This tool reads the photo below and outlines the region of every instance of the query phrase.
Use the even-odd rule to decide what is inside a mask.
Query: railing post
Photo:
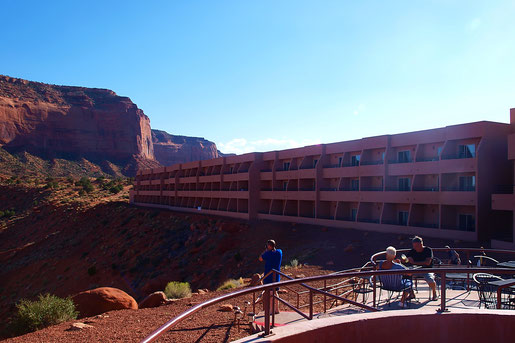
[[[324,313],[328,312],[327,311],[327,307],[326,300],[327,302],[327,297],[324,293]],[[324,278],[324,291],[327,291],[327,282]]]
[[[373,307],[376,307],[376,276],[374,275],[372,276],[373,290]]]
[[[256,305],[256,299],[255,292],[253,292],[253,312],[255,315],[256,311],[256,307],[255,309]]]
[[[497,309],[501,309],[501,305],[502,287],[499,287],[497,290],[497,302],[496,307]]]
[[[441,297],[441,306],[439,310],[439,312],[445,312],[446,310],[446,274],[445,272],[441,274]]]
[[[276,288],[272,288],[274,289],[271,289],[271,302],[272,300],[271,309],[272,320],[271,327],[274,327],[275,325],[275,314],[276,308],[275,310],[276,296]],[[273,282],[276,282],[277,278],[276,277],[276,273],[274,270],[273,275]]]
[[[266,336],[270,335],[270,291],[267,287],[263,295],[263,304],[265,321],[264,336]]]
[[[309,293],[309,319],[312,320],[313,318],[313,292],[310,288]]]

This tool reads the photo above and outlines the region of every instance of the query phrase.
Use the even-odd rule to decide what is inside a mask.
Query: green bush
[[[217,291],[222,290],[238,288],[243,286],[244,284],[243,279],[241,278],[237,280],[235,279],[230,279],[225,281],[221,286],[217,288]]]
[[[123,190],[123,186],[119,184],[110,188],[109,189],[110,192],[116,194]]]
[[[94,189],[94,188],[89,178],[85,177],[82,177],[82,178],[74,184],[77,186],[81,186],[84,191],[88,193],[92,192]]]
[[[174,281],[168,283],[164,291],[164,292],[169,299],[177,299],[189,297],[191,296],[191,290],[190,286],[188,282],[178,282]]]
[[[7,218],[13,217],[15,214],[15,213],[14,209],[12,209],[8,210],[0,211],[0,218],[4,217]]]
[[[73,302],[70,298],[60,298],[54,295],[47,294],[39,296],[37,301],[31,301],[23,298],[16,306],[18,311],[10,325],[10,331],[14,334],[18,335],[30,332],[63,322],[77,318],[78,313]]]

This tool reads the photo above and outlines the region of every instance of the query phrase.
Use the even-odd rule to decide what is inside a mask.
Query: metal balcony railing
[[[414,186],[412,190],[415,191],[435,192],[437,192],[439,191],[439,187],[438,186],[430,187],[416,187]]]
[[[154,341],[167,331],[194,314],[211,306],[244,296],[252,295],[252,304],[253,313],[256,314],[256,304],[261,300],[264,312],[264,336],[270,335],[271,328],[275,326],[275,308],[276,300],[309,321],[314,318],[314,305],[323,304],[323,313],[331,309],[337,301],[352,305],[364,310],[372,312],[380,311],[377,300],[378,284],[378,278],[384,275],[392,275],[405,274],[406,270],[376,270],[379,258],[385,255],[385,251],[373,254],[368,262],[362,267],[341,271],[326,275],[321,275],[297,279],[276,270],[271,271],[262,277],[260,282],[270,275],[281,275],[284,281],[244,289],[211,299],[195,306],[168,321],[145,338],[141,343],[149,343]],[[513,275],[514,270],[510,268],[499,268],[473,267],[470,262],[463,266],[448,266],[428,268],[412,269],[408,272],[414,276],[425,274],[429,272],[435,274],[439,280],[440,300],[440,307],[438,311],[442,313],[446,311],[447,303],[447,283],[451,275],[464,274],[467,288],[469,291],[473,274],[486,272],[496,275],[508,276]],[[372,296],[372,304],[368,305],[358,299],[354,293],[358,288],[354,286],[359,284],[360,280],[370,280]],[[488,253],[494,252],[508,255],[513,259],[515,251],[507,250],[480,249],[468,248],[454,248],[454,250],[466,255],[466,261],[470,261],[471,252]],[[295,305],[282,298],[275,290],[280,287],[287,290],[296,296]],[[502,304],[499,300],[503,287],[509,287],[513,284],[506,284],[498,289],[497,308],[501,308]],[[447,248],[433,248],[433,252],[448,252]],[[324,284],[320,288],[309,285],[316,282]],[[398,254],[407,253],[410,249],[398,249]],[[294,286],[301,286],[301,291],[291,288]],[[307,295],[307,300],[300,300]]]
[[[384,161],[382,160],[378,160],[372,161],[362,160],[361,162],[360,160],[360,165],[364,166],[365,165],[380,165],[384,164]]]

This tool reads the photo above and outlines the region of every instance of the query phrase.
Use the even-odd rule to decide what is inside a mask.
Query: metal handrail
[[[375,308],[376,290],[377,286],[375,280],[377,276],[399,274],[405,274],[407,270],[375,270],[371,271],[347,272],[308,277],[300,279],[295,279],[253,287],[211,299],[203,303],[197,305],[168,321],[144,339],[141,343],[147,343],[152,342],[160,336],[171,327],[182,321],[187,317],[205,308],[221,302],[255,292],[264,291],[263,305],[265,314],[265,335],[270,334],[270,315],[272,315],[272,324],[274,320],[274,302],[272,302],[272,311],[270,311],[270,297],[275,297],[273,290],[280,286],[288,286],[296,284],[304,284],[308,282],[312,282],[321,281],[345,277],[372,277],[373,281],[373,305]],[[411,275],[417,274],[434,273],[439,275],[441,279],[441,306],[439,311],[445,311],[446,293],[446,274],[456,272],[465,268],[421,268],[419,269],[408,270]],[[471,273],[483,272],[486,270],[496,274],[513,274],[514,270],[510,268],[492,268],[470,267],[466,270]],[[351,299],[342,298],[306,285],[310,290],[310,319],[313,319],[313,293],[315,292],[349,302]],[[362,308],[364,304],[359,304]],[[485,249],[477,249],[480,251]],[[278,272],[273,270],[271,272]],[[378,311],[380,309],[373,309]]]

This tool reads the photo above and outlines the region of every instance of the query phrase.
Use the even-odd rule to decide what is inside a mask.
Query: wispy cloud
[[[474,18],[474,19],[467,23],[466,28],[469,31],[474,31],[478,29],[481,24],[481,19],[479,18]]]
[[[259,152],[268,151],[287,149],[310,145],[319,144],[319,141],[307,140],[298,141],[290,139],[282,139],[268,138],[250,141],[244,138],[235,138],[225,143],[217,143],[218,149],[224,153],[231,153],[240,154],[259,151]]]

